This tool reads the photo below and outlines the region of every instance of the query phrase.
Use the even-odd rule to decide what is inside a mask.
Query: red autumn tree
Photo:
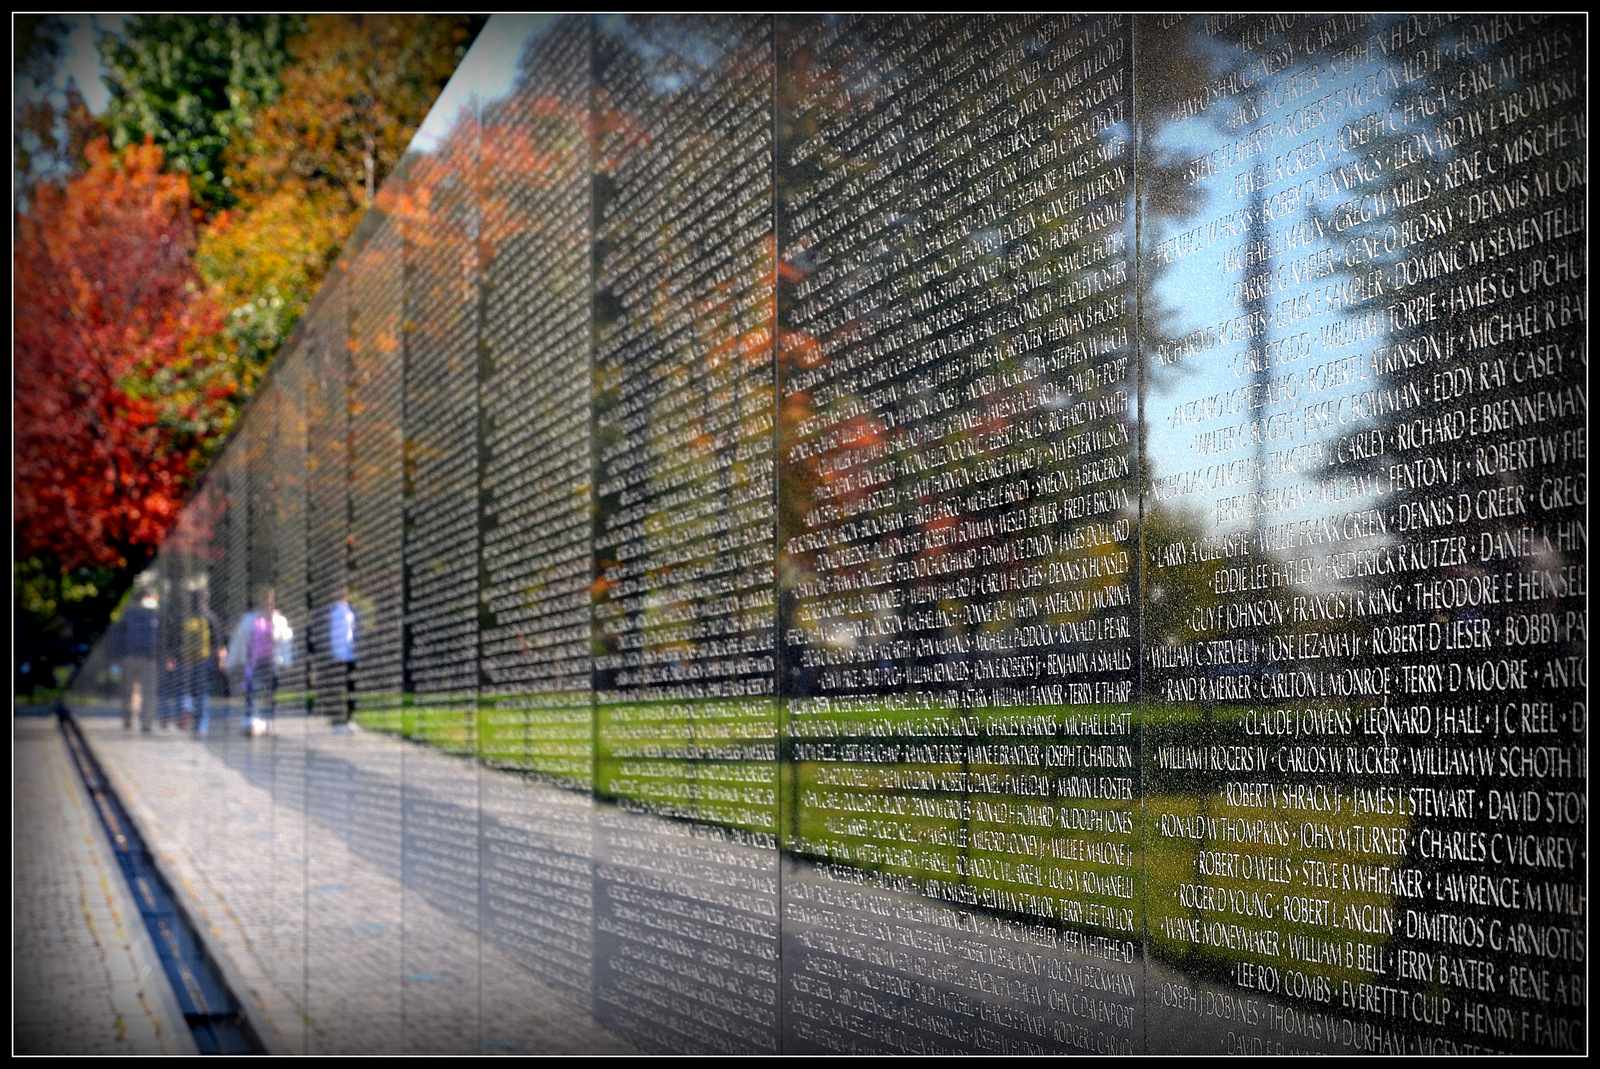
[[[17,557],[48,556],[64,570],[89,566],[123,569],[146,560],[177,515],[197,451],[219,428],[217,409],[233,392],[234,384],[193,360],[194,339],[220,330],[220,320],[191,266],[195,232],[187,182],[182,176],[161,173],[161,151],[148,143],[115,154],[102,139],[87,147],[85,172],[61,186],[40,185],[29,210],[18,219],[14,252],[14,407],[15,439],[14,526]]]

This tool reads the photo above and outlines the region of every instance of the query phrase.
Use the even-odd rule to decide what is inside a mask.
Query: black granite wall
[[[277,714],[344,719],[386,741],[292,804],[342,829],[421,893],[650,1051],[1571,1052],[1587,1050],[1587,21],[1566,16],[1114,16],[500,18],[490,23],[194,501],[157,568],[174,630],[202,589],[226,630],[272,586],[297,652],[278,674]],[[356,618],[353,668],[335,648],[330,610],[343,598]],[[240,729],[242,710],[220,685],[213,733]],[[80,694],[107,684],[108,646],[80,677]]]

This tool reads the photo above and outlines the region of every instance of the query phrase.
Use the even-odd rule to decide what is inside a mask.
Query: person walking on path
[[[341,599],[330,607],[328,616],[329,648],[330,659],[337,664],[342,665],[345,697],[342,710],[336,711],[334,717],[334,731],[339,732],[349,731],[354,716],[355,704],[354,690],[356,655],[355,641],[357,617],[349,601],[350,593],[348,585]]]
[[[276,611],[274,590],[267,588],[263,595],[260,609],[243,613],[227,645],[226,663],[230,672],[241,672],[246,698],[246,718],[245,729],[248,734],[275,734],[275,698],[278,670],[292,663],[293,633],[285,617]]]
[[[210,609],[207,589],[202,576],[190,594],[190,610],[183,623],[179,644],[179,673],[182,689],[179,727],[185,729],[192,728],[198,735],[205,736],[209,730],[212,677],[215,662],[214,653],[221,631],[220,623]]]
[[[121,638],[119,654],[122,690],[122,717],[125,730],[131,730],[134,717],[138,718],[141,731],[149,733],[156,710],[159,686],[159,601],[154,588],[146,587],[140,593],[136,602],[125,611],[121,624]]]

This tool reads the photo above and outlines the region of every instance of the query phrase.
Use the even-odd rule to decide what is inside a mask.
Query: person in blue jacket
[[[354,716],[355,700],[356,631],[357,616],[349,601],[350,591],[347,585],[342,597],[330,607],[328,616],[329,656],[334,663],[342,666],[345,698],[342,709],[335,712],[334,731],[348,731]]]
[[[191,591],[189,597],[189,611],[183,619],[178,643],[179,663],[178,675],[182,683],[182,692],[179,703],[179,728],[192,728],[198,735],[207,735],[209,728],[211,692],[217,646],[221,639],[221,624],[210,609],[206,584],[201,580]]]

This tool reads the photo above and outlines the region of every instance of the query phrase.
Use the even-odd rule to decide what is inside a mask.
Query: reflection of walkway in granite
[[[1097,938],[928,897],[864,870],[779,858],[771,844],[728,829],[630,812],[372,731],[334,737],[325,721],[280,717],[276,739],[219,733],[205,744],[175,735],[126,736],[113,720],[90,718],[85,729],[129,804],[185,883],[267,1020],[277,1049],[296,1051],[613,1051],[633,1047],[659,1053],[808,1052],[1253,1052],[1338,1049],[1315,1029],[1337,1022],[1256,999],[1147,958],[1136,940]]]
[[[217,738],[206,744],[173,733],[125,734],[114,719],[85,718],[84,731],[123,800],[180,881],[272,1031],[268,1046],[282,1052],[421,1052],[500,1053],[623,1052],[629,1049],[565,992],[533,975],[493,943],[480,939],[471,913],[441,909],[412,883],[441,877],[408,863],[402,844],[416,840],[417,827],[400,837],[403,813],[427,821],[413,799],[401,799],[413,783],[437,782],[446,791],[467,791],[477,806],[477,777],[451,759],[378,737],[325,738],[327,721],[281,717],[276,739]],[[448,827],[438,829],[439,846],[478,849],[475,830],[470,843]],[[344,761],[318,761],[321,746],[338,746]],[[478,873],[444,873],[472,889]]]
[[[13,884],[14,1052],[20,1054],[195,1054],[193,1041],[90,800],[78,780],[54,716],[14,718],[14,880]]]

